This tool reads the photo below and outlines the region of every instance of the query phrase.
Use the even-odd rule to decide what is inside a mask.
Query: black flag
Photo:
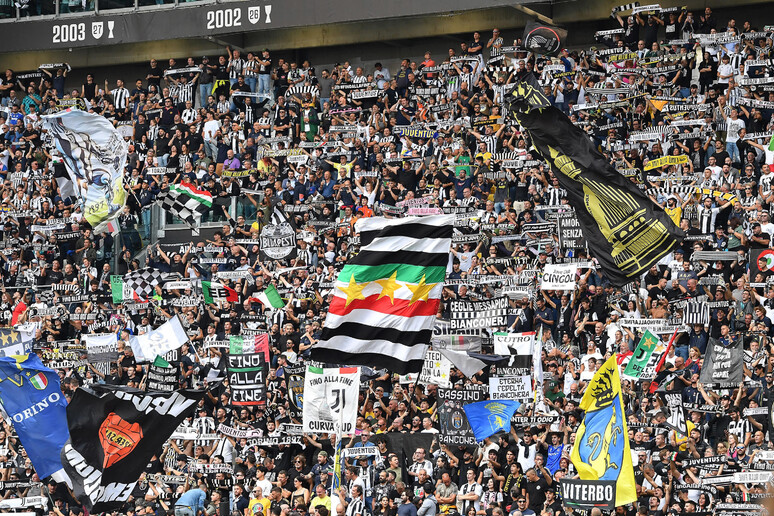
[[[270,223],[263,228],[260,234],[260,256],[261,260],[290,260],[296,257],[296,230],[293,220],[288,218],[279,205],[275,205],[271,217]]]
[[[510,112],[528,132],[535,148],[549,163],[561,186],[566,190],[570,205],[574,207],[591,255],[598,260],[605,275],[614,285],[621,286],[630,282],[672,250],[684,236],[663,210],[652,202],[642,191],[616,171],[613,167],[593,145],[584,131],[577,127],[538,90],[522,82],[511,91]]]
[[[669,415],[665,422],[665,424],[676,431],[683,436],[687,436],[688,434],[686,419],[685,413],[682,400],[682,394],[679,392],[662,393],[661,396],[664,401],[669,411]]]
[[[72,481],[74,495],[92,514],[119,508],[128,500],[141,474],[152,457],[161,453],[163,444],[185,418],[193,412],[205,391],[182,390],[168,393],[147,393],[134,389],[115,389],[100,395],[78,388],[67,408],[68,425],[71,436],[63,448],[61,454],[62,465]]]
[[[744,358],[743,339],[739,338],[729,341],[722,341],[710,337],[707,347],[702,368],[700,372],[700,381],[706,385],[719,383],[735,385],[744,380],[744,370],[743,372]]]
[[[567,31],[563,29],[536,21],[531,21],[526,25],[522,40],[525,48],[534,53],[554,56],[558,54],[567,35]]]

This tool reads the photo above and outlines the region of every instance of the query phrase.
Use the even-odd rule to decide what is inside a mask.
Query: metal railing
[[[185,222],[174,218],[167,212],[162,211],[158,205],[154,204],[151,209],[151,235],[150,243],[153,244],[165,238],[167,231],[191,231],[191,237],[199,236],[200,229],[211,228],[219,228],[228,223],[228,219],[223,215],[221,206],[214,206],[197,228],[191,229]],[[243,215],[248,226],[257,220],[258,212],[253,204],[244,197],[231,197],[228,210],[233,219]],[[260,203],[262,194],[255,198]],[[138,228],[142,231],[145,228]]]

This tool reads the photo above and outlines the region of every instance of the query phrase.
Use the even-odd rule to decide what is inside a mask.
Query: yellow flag
[[[616,355],[612,355],[598,371],[587,388],[581,401],[580,408],[585,411],[585,417],[577,432],[575,444],[572,450],[571,459],[582,480],[607,480],[616,481],[616,494],[615,505],[620,506],[637,500],[636,487],[628,437],[628,433]]]

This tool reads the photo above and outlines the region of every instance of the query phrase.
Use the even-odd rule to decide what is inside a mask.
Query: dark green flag
[[[570,204],[575,209],[591,255],[598,260],[606,277],[615,285],[626,285],[672,250],[685,235],[660,207],[656,205],[632,183],[618,173],[602,154],[596,149],[584,131],[577,127],[538,90],[520,82],[510,94],[509,111],[528,132],[536,149],[550,165],[561,186],[566,190]]]

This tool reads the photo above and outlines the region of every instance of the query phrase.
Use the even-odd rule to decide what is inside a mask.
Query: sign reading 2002
[[[265,25],[271,23],[271,19],[272,5],[259,5],[247,7],[246,17],[243,18],[243,7],[224,8],[208,11],[206,15],[206,29],[211,30],[225,28],[238,27],[242,27],[242,20],[245,19],[254,25],[262,21]]]

